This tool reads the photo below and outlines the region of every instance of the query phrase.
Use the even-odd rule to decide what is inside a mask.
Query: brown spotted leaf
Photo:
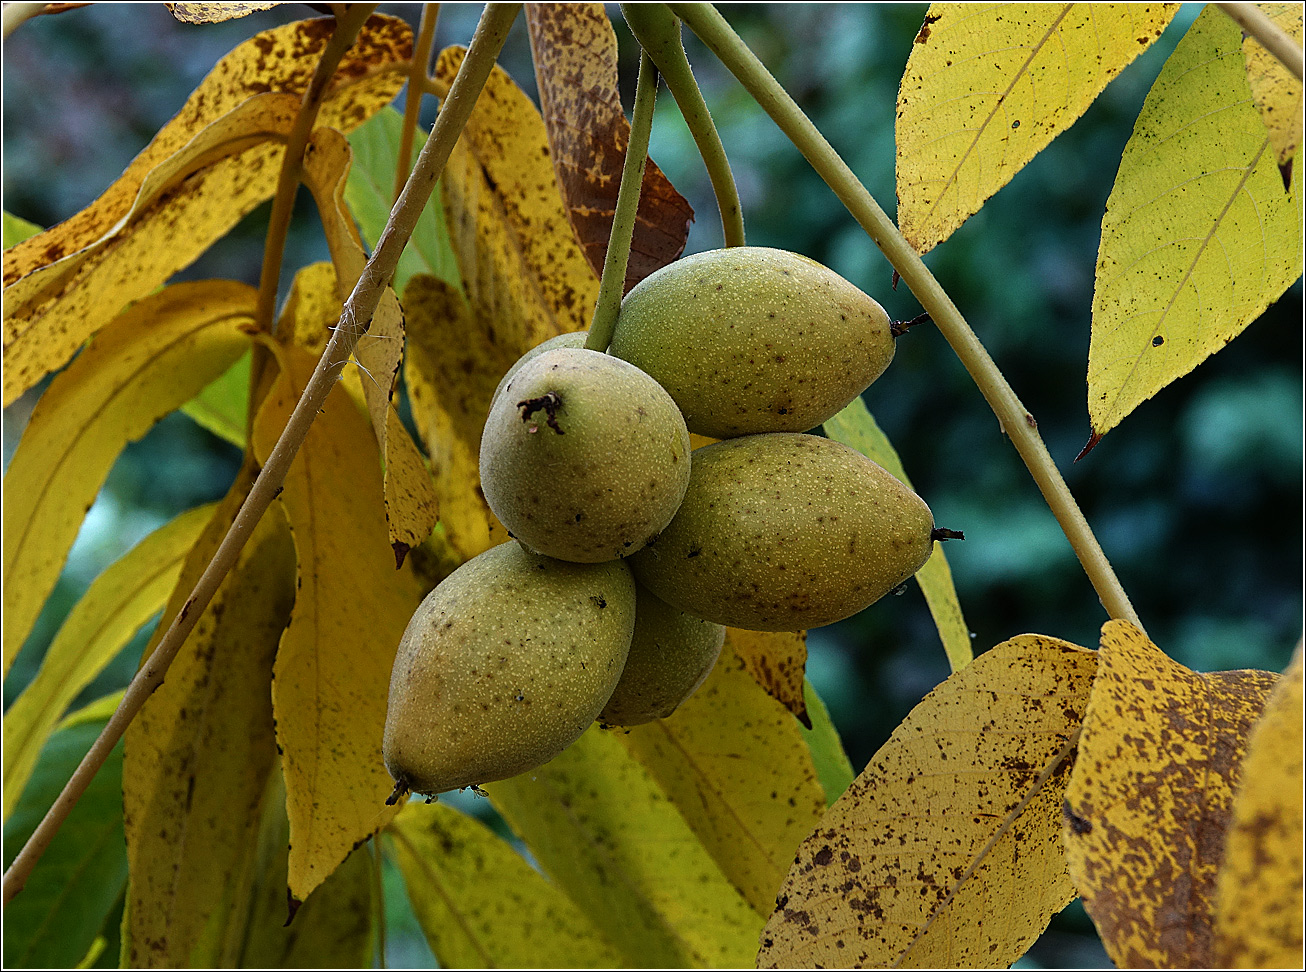
[[[1096,662],[1095,653],[1053,638],[1025,634],[993,648],[947,679],[916,706],[800,848],[762,937],[758,967],[999,967],[1015,962],[1074,895],[1063,854],[1058,814]]]
[[[1103,627],[1099,667],[1084,720],[1082,738],[1063,809],[1066,852],[1074,882],[1113,962],[1120,967],[1205,967],[1213,964],[1212,939],[1216,877],[1248,738],[1277,677],[1270,672],[1246,671],[1197,674],[1169,659],[1136,628],[1124,621],[1110,621]]]
[[[197,24],[217,23],[245,17],[253,13],[265,11],[280,5],[280,2],[170,2],[165,5],[174,18],[182,23]]]
[[[1303,945],[1303,656],[1300,642],[1292,663],[1270,695],[1264,714],[1252,733],[1243,767],[1243,782],[1234,799],[1233,818],[1227,836],[1225,853],[1218,878],[1214,957],[1216,966],[1234,968],[1290,968],[1301,964]]]
[[[807,657],[806,632],[764,632],[730,628],[727,636],[748,674],[770,695],[792,712],[806,728],[811,729],[804,694],[805,665]]]
[[[7,404],[71,357],[85,340],[130,302],[144,297],[193,260],[275,190],[282,145],[334,21],[328,19],[296,23],[254,36],[220,61],[179,112],[97,200],[76,215],[4,252],[5,315],[4,328],[4,400]],[[398,18],[372,17],[342,62],[319,114],[319,125],[349,131],[391,100],[403,82],[399,75],[375,69],[410,57],[411,29]]]
[[[603,3],[528,3],[526,13],[541,104],[553,163],[571,223],[594,274],[602,273],[630,130],[621,102],[618,86],[616,37]],[[626,290],[680,255],[686,242],[694,211],[651,159],[646,166],[625,283]]]

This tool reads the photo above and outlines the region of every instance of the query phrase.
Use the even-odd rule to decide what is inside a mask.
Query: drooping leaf
[[[1230,342],[1301,274],[1299,213],[1294,200],[1285,193],[1269,138],[1248,86],[1239,28],[1219,8],[1207,7],[1182,38],[1148,94],[1124,154],[1105,212],[1097,264],[1088,370],[1088,402],[1094,442],[1142,403]]]
[[[1162,34],[1180,4],[1085,3],[1006,5],[933,3],[913,46],[899,90],[896,130],[899,225],[904,235],[922,254],[944,240],[1089,107],[1106,85]]]
[[[495,806],[525,843],[543,870],[569,896],[632,965],[651,967],[739,967],[751,964],[761,920],[727,878],[660,787],[613,734],[592,727],[575,744],[538,770],[484,786]]]
[[[184,106],[110,188],[81,213],[5,252],[5,404],[65,362],[86,339],[131,301],[151,293],[274,191],[282,147],[333,20],[306,21],[258,35],[221,60]],[[410,57],[410,27],[396,18],[372,17],[342,62],[319,114],[318,124],[347,131],[392,99],[403,79],[376,67]]]
[[[195,24],[215,23],[244,17],[256,12],[266,11],[281,4],[276,2],[171,2],[164,4],[176,20],[184,23]]]
[[[1229,968],[1291,968],[1300,963],[1303,947],[1303,660],[1300,644],[1288,669],[1272,691],[1263,715],[1253,730],[1243,764],[1242,783],[1234,798],[1232,815],[1216,885],[1214,965]]]
[[[233,897],[257,836],[268,776],[276,760],[271,694],[273,660],[294,599],[294,549],[281,510],[272,509],[260,520],[233,570],[229,573],[168,670],[167,678],[133,721],[127,732],[123,794],[131,877],[123,950],[132,967],[183,967],[214,964],[217,956],[196,954],[229,917]],[[223,530],[212,530],[192,560],[192,567],[208,561]]]
[[[248,351],[229,369],[199,392],[197,396],[181,406],[181,410],[203,428],[241,449],[245,448],[246,428],[250,390],[251,355]]]
[[[277,651],[273,697],[278,745],[282,751],[291,826],[290,892],[302,902],[358,843],[382,827],[395,812],[383,805],[393,786],[380,754],[391,665],[401,635],[425,591],[408,566],[396,571],[383,511],[381,474],[370,422],[341,384],[334,386],[291,467],[280,500],[291,526],[298,560],[299,587],[292,619]],[[254,448],[259,460],[265,462],[314,368],[315,359],[297,346],[281,346],[276,351],[282,371],[255,420]]]
[[[1211,965],[1215,883],[1247,741],[1277,676],[1252,670],[1198,675],[1168,658],[1136,628],[1124,621],[1110,621],[1103,627],[1099,665],[1085,717],[1078,755],[1066,794],[1064,838],[1071,876],[1113,962],[1120,967],[1202,967]]]
[[[1252,97],[1269,132],[1285,190],[1291,186],[1294,160],[1302,138],[1302,81],[1294,77],[1284,65],[1251,36],[1245,36],[1242,44]],[[1300,47],[1303,42],[1303,11],[1300,3],[1265,3],[1256,5]]]
[[[4,666],[7,671],[54,585],[83,518],[122,449],[224,372],[248,346],[247,328],[252,320],[255,294],[252,288],[228,280],[177,284],[134,305],[100,333],[71,366],[56,377],[38,403],[4,479]]]
[[[38,225],[4,210],[3,215],[3,249],[8,249],[29,238],[41,232],[42,228]]]
[[[393,188],[403,121],[401,114],[389,105],[349,134],[349,141],[354,157],[345,192],[345,199],[368,247],[374,248],[387,221],[394,203]],[[429,205],[423,209],[408,243],[399,259],[392,285],[396,293],[402,294],[409,280],[417,273],[435,276],[456,287],[461,280],[450,244],[442,210],[439,206]],[[414,134],[413,158],[425,142],[426,134],[419,128]]]
[[[21,891],[4,909],[3,963],[6,968],[70,968],[77,965],[89,951],[122,894],[128,876],[124,846],[121,792],[122,743],[115,747],[53,839]],[[4,858],[6,868],[44,816],[103,727],[104,717],[59,729],[47,740],[29,784],[4,826]]]
[[[526,14],[540,100],[553,164],[569,218],[596,278],[602,273],[630,130],[618,90],[617,40],[603,3],[528,3]],[[656,270],[676,259],[684,249],[694,211],[650,158],[645,168],[625,281],[625,291]]]
[[[803,735],[811,753],[817,776],[825,793],[827,805],[833,804],[847,789],[856,776],[838,733],[831,720],[826,706],[810,682],[804,680],[804,690],[806,708],[812,723],[811,729],[803,729]]]
[[[106,569],[93,582],[65,620],[43,658],[37,674],[4,715],[4,810],[11,813],[34,767],[42,746],[66,709],[153,615],[157,614],[174,587],[184,559],[215,510],[211,505],[189,510],[149,535]]]
[[[942,544],[936,543],[932,555],[914,577],[923,593],[941,639],[952,670],[957,672],[971,661],[973,653],[969,629],[964,619]],[[894,448],[880,429],[862,399],[858,397],[825,424],[824,429],[828,436],[855,449],[881,466],[910,487],[911,483]]]
[[[728,637],[745,670],[765,691],[792,712],[806,728],[810,728],[810,720],[806,708],[804,685],[807,652],[805,631],[793,632],[764,632],[728,628]]]
[[[1062,849],[1058,814],[1095,665],[1095,653],[1052,638],[1025,634],[993,648],[953,675],[915,707],[801,847],[762,938],[758,967],[814,966],[833,967],[1002,967],[1016,961],[1074,895]]]
[[[826,804],[812,758],[793,715],[758,687],[733,647],[739,633],[730,628],[720,659],[705,684],[670,717],[636,727],[618,737],[655,779],[733,884],[762,916],[770,915],[777,893],[799,844],[818,822]]]
[[[285,810],[286,792],[280,774],[274,771],[270,780],[245,909],[232,921],[222,945],[221,959],[213,966],[261,969],[292,968],[371,968],[375,949],[375,908],[369,847],[355,849],[299,907],[287,907],[287,853],[290,829]]]
[[[479,821],[442,805],[410,802],[384,832],[402,873],[412,906],[426,939],[443,968],[618,967],[621,956],[567,896],[526,862],[510,845]]]

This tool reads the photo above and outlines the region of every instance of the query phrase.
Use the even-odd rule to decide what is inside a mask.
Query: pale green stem
[[[257,523],[278,492],[311,425],[369,323],[401,254],[491,71],[521,4],[488,4],[430,135],[380,237],[378,245],[346,302],[339,321],[301,397],[228,532],[182,608],[151,655],[128,686],[120,704],[49,811],[3,875],[3,900],[6,904],[18,893],[65,819],[128,726],[162,681],[167,669],[232,566]]]
[[[416,129],[418,124],[422,98],[426,91],[426,73],[434,40],[440,5],[435,3],[423,4],[418,36],[410,65],[409,80],[395,174],[394,198],[397,199],[407,178]]]
[[[1253,38],[1281,63],[1299,81],[1303,81],[1303,68],[1306,55],[1298,44],[1260,9],[1258,4],[1243,2],[1221,2],[1216,5],[1243,29],[1244,33]]]
[[[974,380],[1030,472],[1071,545],[1109,616],[1141,626],[1136,612],[1037,431],[1037,425],[947,294],[862,184],[787,93],[710,4],[675,4],[669,5],[726,66],[806,158],[871,238],[926,310]]]
[[[641,55],[630,134],[597,301],[585,346],[589,350],[605,351],[611,341],[623,295],[626,273],[646,161],[658,80],[651,58],[645,52]]]
[[[648,52],[674,98],[700,153],[712,184],[722,223],[724,246],[744,246],[745,236],[742,209],[732,171],[721,140],[686,55],[681,39],[680,22],[665,4],[623,3],[622,8],[629,26],[644,50]]]
[[[44,12],[45,3],[23,2],[4,3],[0,17],[2,21],[3,38],[7,40],[12,33],[24,22]]]

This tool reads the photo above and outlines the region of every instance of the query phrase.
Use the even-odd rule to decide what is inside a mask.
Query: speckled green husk
[[[879,304],[839,275],[802,255],[763,247],[735,247],[685,256],[642,280],[624,299],[609,351],[651,374],[677,402],[691,432],[718,438],[773,431],[803,432],[822,424],[860,394],[886,369],[895,353],[889,318]]]
[[[431,794],[511,777],[543,764],[575,741],[596,718],[619,681],[631,642],[635,616],[635,586],[626,563],[574,564],[536,555],[511,542],[492,548],[461,566],[426,597],[412,618],[401,641],[393,667],[383,745],[384,761],[393,778],[411,791]]]
[[[913,576],[932,552],[933,518],[925,502],[892,475],[856,451],[832,440],[806,434],[776,433],[728,439],[693,452],[691,482],[679,512],[658,540],[630,560],[638,581],[674,607],[718,623],[753,630],[797,630],[824,625],[853,615]]]
[[[690,442],[684,421],[670,396],[647,375],[629,363],[603,353],[577,348],[554,348],[526,363],[505,385],[491,409],[483,431],[480,454],[481,484],[487,503],[509,532],[531,549],[559,559],[596,564],[637,551],[664,528],[677,509],[689,479]]]
[[[634,726],[669,716],[703,684],[718,658],[724,641],[725,627],[675,609],[637,583],[636,623],[630,651],[621,679],[598,718],[602,723],[613,726]]]
[[[561,334],[546,340],[528,351],[511,366],[497,385],[491,400],[491,408],[501,392],[522,367],[543,353],[560,347],[582,349],[588,336],[588,330],[583,330]]]

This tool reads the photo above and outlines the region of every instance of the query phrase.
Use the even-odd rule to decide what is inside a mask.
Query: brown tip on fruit
[[[892,337],[897,338],[911,329],[919,325],[932,322],[931,315],[927,312],[919,315],[907,321],[893,322],[890,327],[890,333]]]
[[[394,789],[391,794],[385,801],[386,806],[393,806],[403,798],[410,792],[410,788],[406,781],[401,779],[397,781]]]
[[[401,541],[395,541],[391,544],[395,557],[395,562],[396,570],[401,569],[405,559],[411,548],[408,544]]]
[[[523,423],[531,423],[531,417],[535,412],[543,410],[547,414],[546,424],[560,435],[565,434],[557,423],[556,416],[557,410],[561,404],[561,398],[554,392],[550,391],[539,397],[518,402],[517,406],[521,411]],[[528,430],[533,433],[539,429],[537,425]]]
[[[1103,434],[1095,431],[1091,435],[1087,443],[1075,458],[1074,462],[1078,462],[1082,459],[1101,441]]]
[[[957,531],[944,528],[936,528],[931,531],[930,538],[933,541],[945,541],[955,539],[965,540],[963,531]]]

